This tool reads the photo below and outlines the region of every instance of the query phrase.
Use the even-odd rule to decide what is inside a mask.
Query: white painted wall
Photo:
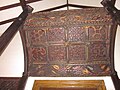
[[[119,66],[120,62],[120,26],[118,26],[118,29],[116,35],[115,49],[115,54],[114,52],[115,60],[115,68],[118,73],[120,79],[120,64]],[[120,10],[120,1],[118,0],[116,0],[116,4],[115,4],[118,9]]]
[[[24,60],[23,49],[21,39],[19,33],[20,32],[18,32],[8,46],[4,52],[0,57],[0,77],[21,77],[24,69]],[[46,9],[48,8],[57,6],[65,4],[67,2],[64,0],[45,0],[31,4],[30,5],[35,8],[33,12],[35,12]],[[117,32],[115,48],[115,66],[120,78],[120,64],[119,66],[120,60],[119,61],[120,55],[120,27],[119,27]],[[18,16],[22,11],[21,7],[19,7],[12,9],[3,11],[1,12],[0,10],[0,21],[3,20],[14,17]],[[73,0],[69,0],[70,3],[75,4],[86,5],[99,6],[103,6],[99,3],[103,0]],[[89,77],[83,79],[101,79],[104,80],[107,87],[107,90],[114,90],[114,88],[110,77]],[[31,90],[32,86],[30,85],[33,84],[34,80],[37,79],[42,79],[40,78],[32,78],[31,76],[28,80],[25,90]],[[0,4],[0,6],[5,5],[10,3],[10,4],[15,2],[15,3],[19,1],[20,0],[2,0]],[[11,23],[3,25],[0,26],[0,33],[3,33],[6,29]],[[117,8],[120,8],[120,1],[118,0],[116,4]],[[41,78],[44,79],[60,79],[62,78]],[[84,78],[68,78],[71,79],[82,79]],[[64,78],[61,79],[65,79],[66,78]]]

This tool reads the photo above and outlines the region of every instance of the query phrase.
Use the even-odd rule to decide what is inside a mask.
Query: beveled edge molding
[[[106,90],[106,88],[103,80],[35,80],[34,83],[32,90],[40,90],[40,88],[96,88],[98,90]]]

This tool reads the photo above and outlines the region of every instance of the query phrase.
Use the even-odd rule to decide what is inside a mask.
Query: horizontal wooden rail
[[[51,8],[44,10],[43,10],[40,12],[50,11],[62,8],[67,7],[67,6],[70,7],[83,8],[95,8],[91,6],[76,5],[72,4],[66,4],[64,5],[63,5]],[[16,18],[11,18],[13,19],[4,20],[6,21],[1,21],[0,24],[1,25],[14,21]]]
[[[27,4],[25,0],[19,0],[22,8],[24,11],[27,7]]]
[[[19,6],[21,6],[21,3],[16,3],[14,4],[8,5],[1,7],[0,6],[0,11],[12,8]],[[27,4],[35,2],[41,1],[43,0],[27,0],[26,3]]]
[[[8,23],[9,23],[15,20],[17,18],[13,18],[3,21],[1,21],[0,24],[1,25]]]
[[[5,50],[7,46],[10,42],[16,33],[17,33],[18,29],[23,23],[28,15],[28,13],[32,12],[32,7],[28,6],[28,9],[24,10],[18,17],[9,27],[0,37],[0,56],[4,50]]]
[[[62,8],[66,7],[70,7],[81,8],[96,8],[92,6],[77,5],[75,4],[65,4],[63,5],[51,8],[44,10],[43,10],[40,12],[50,11]]]
[[[21,6],[22,3],[15,3],[15,4],[8,5],[6,6],[0,7],[0,11],[12,8],[19,6]],[[17,17],[9,19],[8,20],[0,21],[0,25],[1,25],[14,21]],[[36,2],[41,1],[43,0],[27,0],[26,3],[27,4]],[[22,0],[20,1],[22,2]]]

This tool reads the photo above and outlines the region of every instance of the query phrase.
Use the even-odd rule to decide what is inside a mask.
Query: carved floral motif
[[[47,54],[46,56],[47,53],[46,48],[41,46],[42,47],[34,47],[30,48],[31,56],[30,57],[32,58],[30,58],[32,62],[37,63],[44,62],[44,64],[47,60]]]
[[[42,30],[35,30],[29,31],[28,35],[30,35],[27,37],[31,38],[29,40],[32,45],[39,45],[41,43],[45,43],[46,41],[45,30],[40,29]]]

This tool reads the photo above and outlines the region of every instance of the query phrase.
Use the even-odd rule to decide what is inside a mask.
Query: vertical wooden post
[[[24,0],[20,0],[20,4],[21,4],[23,10],[25,10],[27,8],[26,1]]]
[[[117,72],[115,72],[115,73],[111,75],[112,80],[115,87],[115,90],[120,90],[120,80],[117,74]]]

